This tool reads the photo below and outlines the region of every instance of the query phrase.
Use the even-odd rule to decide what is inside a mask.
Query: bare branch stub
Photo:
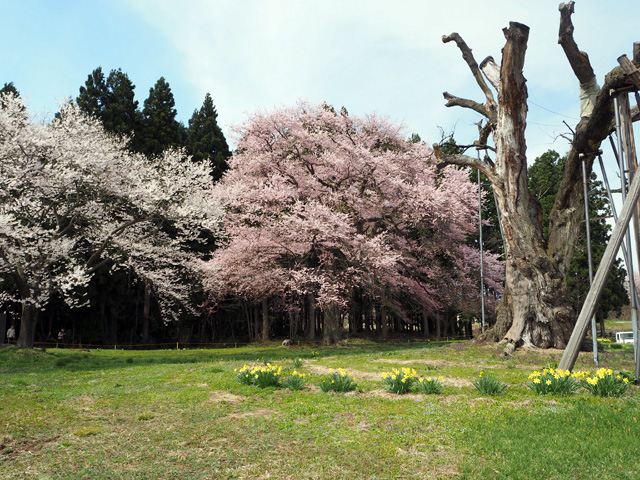
[[[443,167],[449,165],[468,166],[479,169],[486,176],[491,180],[494,176],[493,165],[466,154],[446,154],[442,152],[440,144],[433,144],[432,147],[438,163],[438,167]]]
[[[496,64],[494,58],[491,56],[489,56],[483,60],[480,65],[481,70],[494,88],[500,93],[500,67]]]
[[[559,4],[559,10],[561,14],[558,43],[561,45],[570,64],[574,72],[580,83],[585,84],[591,81],[596,76],[590,62],[588,56],[585,52],[579,50],[578,46],[573,37],[574,27],[572,23],[571,16],[574,12],[574,1]]]
[[[478,145],[487,145],[489,137],[493,130],[494,125],[488,120],[483,126],[481,122],[478,125],[479,134]]]
[[[446,106],[449,107],[458,106],[470,109],[475,111],[488,118],[490,118],[491,115],[489,111],[486,106],[475,101],[468,99],[461,98],[453,95],[447,92],[443,92],[443,96],[447,101]]]
[[[640,42],[634,42],[633,47],[633,62],[638,64],[639,62],[640,64]]]
[[[477,63],[473,55],[471,50],[459,34],[454,32],[454,33],[442,37],[442,42],[447,43],[453,41],[455,42],[462,54],[463,58],[469,67],[477,83],[485,95],[487,102],[487,106],[490,108],[494,108],[496,104],[492,91],[487,84]]]
[[[526,85],[526,80],[523,74],[524,62],[529,33],[529,27],[523,24],[515,22],[510,22],[509,27],[502,30],[507,41],[502,52],[499,105],[497,123],[494,133],[494,141],[502,159],[526,165],[526,144],[525,137],[527,106],[526,102],[528,95]]]
[[[628,58],[626,55],[623,55],[618,58],[618,62],[620,65],[623,71],[628,78],[628,82],[635,86],[636,88],[640,88],[640,71],[635,66]]]

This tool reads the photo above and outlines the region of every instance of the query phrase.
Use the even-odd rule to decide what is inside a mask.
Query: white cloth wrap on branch
[[[581,117],[586,117],[590,116],[594,108],[597,95],[600,89],[595,75],[591,80],[585,83],[580,83],[580,97]]]

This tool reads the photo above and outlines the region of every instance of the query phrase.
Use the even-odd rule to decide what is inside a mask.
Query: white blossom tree
[[[197,268],[192,254],[186,253],[185,244],[200,239],[202,232],[216,230],[221,210],[210,200],[211,180],[206,167],[184,160],[184,153],[171,151],[152,161],[126,150],[124,141],[107,134],[100,123],[83,115],[72,103],[63,105],[57,119],[48,124],[40,124],[33,121],[20,99],[12,95],[3,96],[0,112],[0,276],[13,282],[14,290],[0,293],[0,302],[17,301],[23,304],[18,347],[33,347],[39,310],[44,309],[53,294],[59,294],[70,307],[79,307],[87,303],[82,291],[98,268],[131,268],[141,278],[153,283],[162,310],[167,316],[177,311],[175,307],[188,305],[189,283],[185,281]]]

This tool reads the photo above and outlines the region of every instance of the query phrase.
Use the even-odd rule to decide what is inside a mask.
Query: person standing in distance
[[[13,324],[9,328],[6,333],[7,341],[8,344],[15,344],[16,342],[15,338],[16,336],[16,332]]]

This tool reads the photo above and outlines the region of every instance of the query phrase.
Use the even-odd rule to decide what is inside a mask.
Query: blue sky
[[[3,0],[0,35],[4,47],[0,71],[0,84],[13,81],[34,113],[57,111],[56,102],[76,95],[90,72],[99,65],[106,71],[121,67],[136,85],[136,97],[141,105],[156,80],[162,76],[171,84],[180,120],[186,123],[194,109],[201,106],[205,93],[210,92],[218,109],[220,125],[229,137],[230,126],[242,122],[250,112],[294,104],[298,98],[346,107],[353,115],[374,112],[404,124],[407,134],[415,132],[430,143],[439,140],[439,126],[448,131],[454,128],[460,144],[473,141],[478,114],[444,107],[443,91],[482,101],[482,96],[454,44],[442,44],[441,35],[457,31],[464,37],[479,62],[490,54],[499,62],[504,40],[502,29],[515,20],[531,27],[525,70],[529,92],[529,127],[527,137],[530,159],[553,147],[563,154],[567,149],[566,141],[556,137],[568,131],[562,120],[574,126],[579,116],[578,85],[557,42],[559,13],[557,0],[520,1],[432,0],[170,0]],[[573,18],[579,47],[589,53],[600,82],[623,52],[631,56],[633,41],[640,41],[636,22],[640,16],[640,1],[578,0]]]

